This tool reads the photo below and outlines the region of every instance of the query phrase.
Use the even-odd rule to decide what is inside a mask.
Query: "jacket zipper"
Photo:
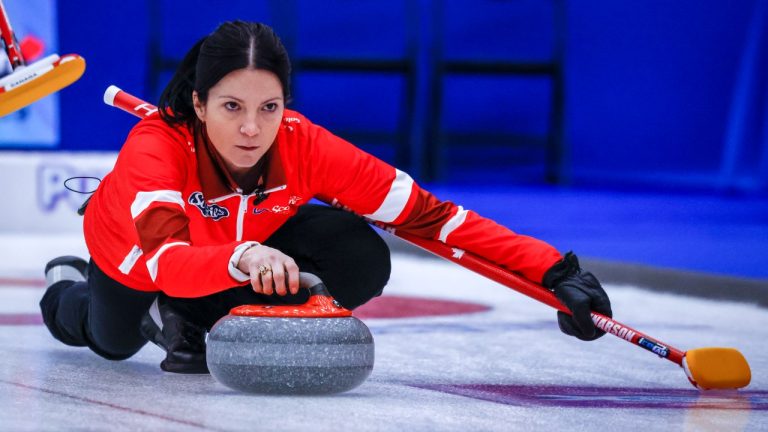
[[[236,240],[241,242],[243,235],[243,226],[245,213],[247,212],[247,203],[249,198],[256,194],[243,195],[241,189],[237,189],[235,193],[229,194],[224,196],[209,200],[207,201],[211,204],[220,202],[230,198],[236,197],[236,196],[240,197],[240,201],[237,213],[236,226]]]
[[[243,223],[245,214],[247,210],[247,204],[248,198],[252,195],[242,195],[242,189],[236,189],[241,198],[237,218],[237,222],[236,241],[242,241],[243,233]]]

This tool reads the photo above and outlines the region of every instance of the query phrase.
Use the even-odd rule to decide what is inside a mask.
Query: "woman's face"
[[[195,110],[199,119],[206,124],[208,137],[232,174],[244,174],[259,161],[270,148],[276,137],[284,109],[283,89],[277,76],[269,71],[257,69],[239,69],[228,74],[209,90],[207,102],[203,104],[199,99],[197,92],[193,92],[193,99]]]

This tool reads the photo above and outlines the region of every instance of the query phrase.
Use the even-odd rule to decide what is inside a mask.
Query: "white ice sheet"
[[[166,374],[157,367],[164,353],[150,344],[128,361],[113,362],[102,359],[86,349],[67,347],[54,340],[42,325],[0,325],[0,430],[314,430],[630,430],[768,430],[768,350],[763,342],[768,338],[768,313],[751,305],[683,297],[616,286],[607,287],[617,319],[681,349],[709,346],[736,346],[752,365],[753,382],[743,393],[699,395],[676,365],[609,335],[589,344],[564,336],[558,331],[553,310],[447,262],[394,254],[392,277],[385,294],[472,302],[493,306],[489,312],[447,316],[366,320],[376,339],[376,366],[368,381],[348,394],[320,397],[259,396],[235,393],[208,377]],[[11,279],[40,279],[45,260],[64,253],[84,254],[84,247],[78,238],[4,236],[0,270],[0,315],[35,314],[43,290]],[[472,386],[484,385],[485,393]]]

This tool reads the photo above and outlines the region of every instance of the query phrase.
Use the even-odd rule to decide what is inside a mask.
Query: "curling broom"
[[[27,65],[17,43],[3,4],[0,0],[0,35],[13,71],[0,79],[0,117],[10,114],[36,101],[69,85],[81,77],[85,69],[85,62],[83,58],[75,54],[68,54],[61,57],[55,54],[50,55],[30,65]]]
[[[751,379],[751,370],[744,356],[735,348],[707,347],[682,351],[599,313],[591,312],[592,320],[598,328],[625,341],[649,351],[682,367],[690,383],[701,390],[718,389],[736,389],[746,387]],[[397,229],[380,223],[373,223],[400,238],[447,260],[455,263],[565,313],[572,313],[555,296],[551,291],[473,253],[452,247],[436,240],[428,239],[397,231]],[[105,93],[104,98],[105,103],[140,117],[146,117],[157,111],[156,107],[129,94],[114,86],[110,86]]]

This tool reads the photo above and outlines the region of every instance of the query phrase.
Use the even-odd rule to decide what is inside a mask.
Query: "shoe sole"
[[[174,363],[163,360],[160,365],[161,369],[166,372],[172,373],[185,374],[210,374],[209,370],[206,363],[197,364],[187,363]]]
[[[63,265],[71,266],[80,272],[84,276],[86,275],[86,271],[88,263],[80,257],[72,256],[62,256],[54,259],[48,262],[45,267],[44,273],[47,274],[49,270],[56,266]]]

